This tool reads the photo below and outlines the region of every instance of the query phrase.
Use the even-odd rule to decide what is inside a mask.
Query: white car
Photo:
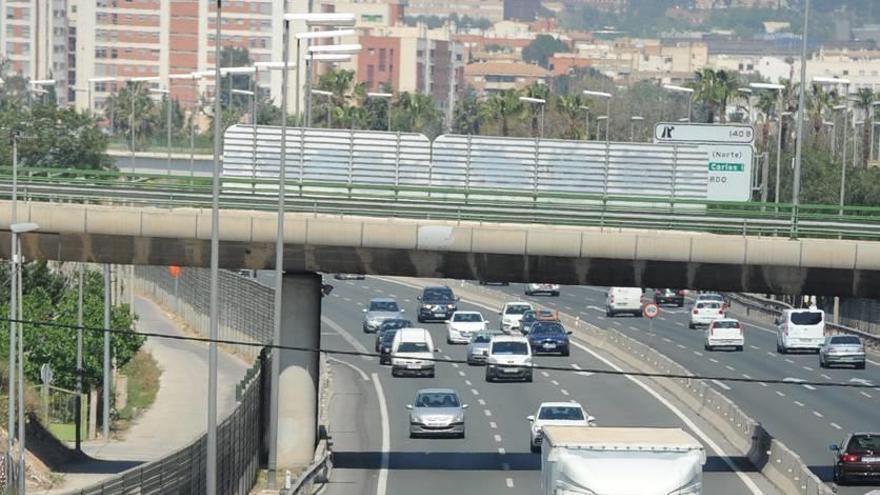
[[[595,418],[587,414],[579,403],[571,401],[569,402],[547,402],[541,403],[535,415],[529,416],[527,418],[530,423],[530,433],[529,431],[530,448],[532,452],[539,452],[541,448],[541,443],[543,436],[542,428],[546,426],[596,426]]]
[[[642,303],[643,289],[632,287],[610,287],[606,295],[606,317],[613,317],[621,313],[628,313],[638,317],[642,316]]]
[[[704,347],[706,351],[711,351],[718,347],[732,347],[738,351],[742,351],[744,347],[744,335],[742,326],[738,320],[729,318],[720,318],[711,322],[706,330]]]
[[[527,285],[525,291],[525,295],[531,296],[537,294],[547,294],[551,296],[559,296],[560,292],[560,287],[558,284],[540,283],[531,283]]]
[[[486,362],[485,378],[487,382],[505,379],[521,380],[527,382],[531,382],[533,378],[532,361],[532,352],[528,341],[525,337],[501,335],[492,337],[489,346]]]
[[[722,303],[715,301],[705,301],[701,302],[696,302],[693,306],[690,312],[690,317],[689,328],[694,330],[698,326],[709,326],[715,319],[724,318],[725,307]]]
[[[452,344],[468,344],[473,336],[477,333],[487,329],[487,322],[483,317],[481,313],[477,311],[456,311],[446,323],[447,329],[447,343]]]
[[[523,314],[534,309],[530,303],[521,301],[519,302],[507,302],[499,313],[500,319],[500,328],[503,332],[508,333],[519,329]]]

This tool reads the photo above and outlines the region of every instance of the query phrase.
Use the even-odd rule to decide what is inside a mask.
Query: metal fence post
[[[399,199],[400,166],[401,140],[401,132],[397,131],[395,138],[395,169],[394,184],[394,188],[395,202]]]
[[[467,138],[465,165],[465,204],[468,204],[470,185],[471,176],[472,156],[472,135],[468,133]]]

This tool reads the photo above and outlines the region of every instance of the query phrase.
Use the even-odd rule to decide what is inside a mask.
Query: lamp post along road
[[[668,91],[684,93],[688,94],[688,106],[686,122],[691,122],[692,116],[692,111],[694,90],[695,89],[681,86],[667,84],[662,87]]]
[[[391,100],[393,97],[393,93],[381,92],[368,92],[366,97],[375,98],[381,98],[386,100],[386,117],[387,121],[386,126],[386,130],[390,132],[391,130]]]
[[[805,0],[804,18],[802,51],[801,56],[800,85],[797,124],[797,139],[796,146],[795,167],[793,183],[792,200],[793,207],[791,224],[792,226],[791,237],[795,238],[797,234],[797,210],[799,203],[799,195],[800,191],[803,150],[804,120],[806,109],[806,73],[808,38],[808,31],[810,0]]]
[[[150,92],[156,94],[163,95],[166,101],[166,128],[167,139],[166,143],[167,149],[167,157],[166,172],[169,176],[171,172],[171,168],[172,130],[171,132],[172,122],[171,102],[170,93],[170,83],[169,85],[169,89],[150,88]]]
[[[14,473],[15,467],[13,455],[15,433],[16,403],[16,365],[17,331],[14,321],[9,321],[9,351],[7,407],[7,429],[6,478],[8,483],[15,479]],[[17,299],[16,282],[17,256],[16,252],[17,242],[17,235],[14,230],[11,236],[10,255],[11,259],[10,272],[10,291],[9,312],[10,320],[17,320]],[[17,171],[18,161],[17,144],[18,136],[13,132],[12,137],[13,156],[11,221],[13,225],[17,220]]]
[[[585,128],[585,133],[584,140],[587,141],[589,140],[589,125],[590,107],[588,106],[581,105],[579,108],[585,111],[585,122],[584,120],[585,125],[584,130]]]
[[[75,447],[77,451],[81,451],[82,433],[81,429],[82,421],[82,373],[83,375],[82,360],[83,356],[82,351],[83,342],[82,338],[83,324],[83,290],[84,264],[80,263],[78,269],[77,324],[76,366],[77,375],[76,380],[75,421]]]
[[[328,129],[332,127],[332,119],[331,121],[333,107],[332,96],[333,98],[333,93],[329,91],[322,90],[312,89],[308,97],[310,102],[314,95],[327,97],[327,115],[326,117],[327,121],[326,125]],[[310,113],[307,117],[307,121],[306,126],[311,128],[312,124],[311,115]]]
[[[544,134],[544,108],[546,104],[546,100],[542,98],[537,98],[521,96],[519,100],[526,103],[535,104],[539,105],[541,110],[539,124],[539,138],[543,140]]]

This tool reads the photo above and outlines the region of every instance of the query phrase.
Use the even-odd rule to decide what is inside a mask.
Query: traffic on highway
[[[561,471],[557,463],[552,471],[540,448],[545,424],[604,429],[666,428],[691,436],[705,450],[700,481],[683,477],[677,493],[778,493],[777,489],[738,456],[717,430],[645,380],[590,373],[589,369],[615,369],[619,364],[563,325],[560,314],[579,317],[583,322],[613,329],[651,345],[698,374],[756,379],[754,383],[713,383],[805,459],[813,470],[830,484],[842,472],[840,493],[865,493],[859,484],[870,471],[872,455],[846,452],[848,434],[873,431],[875,390],[826,389],[797,384],[801,381],[853,379],[875,384],[876,370],[868,358],[868,368],[828,359],[829,369],[819,367],[824,354],[839,356],[836,350],[782,353],[775,349],[780,340],[794,346],[796,336],[812,318],[786,318],[776,329],[729,314],[727,301],[718,294],[690,294],[666,288],[639,293],[639,314],[629,308],[619,288],[557,287],[558,293],[524,294],[531,288],[519,284],[492,286],[463,283],[370,277],[364,280],[341,280],[325,303],[323,348],[378,349],[384,364],[373,358],[339,358],[349,365],[334,368],[334,372],[353,377],[357,406],[332,406],[337,477],[346,482],[330,483],[330,493],[413,493],[453,472],[462,493],[616,493],[590,489],[590,482],[601,486],[603,477],[631,471],[623,458],[621,468],[582,478],[582,473],[593,472],[591,461],[581,459]],[[362,317],[376,298],[395,301],[400,309],[374,332]],[[581,478],[581,491],[543,491],[558,476]],[[693,317],[698,305],[718,306],[715,318]],[[653,322],[640,313],[659,295],[662,299]],[[472,293],[489,294],[498,302],[495,306],[473,300]],[[576,434],[579,452],[591,449],[589,435]],[[829,343],[852,355],[859,350],[831,338]],[[624,435],[614,439],[620,449],[634,448]],[[785,378],[785,385],[762,384],[759,379]],[[364,430],[339,427],[353,421],[365,424]],[[564,366],[572,371],[542,370],[542,366]],[[625,493],[659,493],[641,487]],[[416,313],[415,322],[401,316]],[[823,314],[808,307],[807,314]],[[869,469],[856,475],[859,465]],[[815,350],[828,348],[824,341]]]

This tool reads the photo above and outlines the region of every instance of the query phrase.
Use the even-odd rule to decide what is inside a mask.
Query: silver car
[[[497,335],[504,335],[499,331],[487,330],[476,333],[472,336],[471,340],[466,349],[466,353],[467,363],[470,365],[482,365],[486,363],[490,344],[492,336]]]
[[[857,369],[864,369],[866,360],[864,345],[858,336],[850,335],[835,335],[833,336],[827,336],[820,347],[819,356],[819,361],[820,367],[825,368],[835,365],[853,365]]]
[[[375,298],[370,300],[368,307],[364,309],[363,330],[366,333],[376,332],[384,321],[390,319],[400,319],[404,310],[400,308],[395,300],[390,298]]]
[[[418,390],[414,404],[405,406],[410,410],[410,437],[425,436],[451,436],[465,438],[465,414],[464,410],[468,408],[467,404],[462,404],[458,394],[454,389],[433,388]]]

